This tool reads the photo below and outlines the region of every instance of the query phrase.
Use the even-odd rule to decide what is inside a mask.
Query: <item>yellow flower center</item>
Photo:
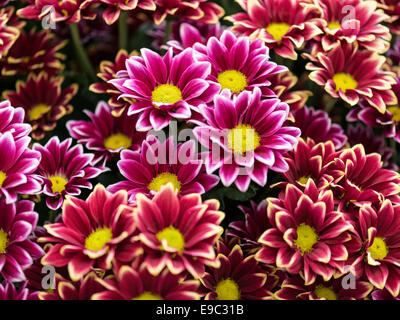
[[[393,118],[392,119],[397,122],[399,122],[400,120],[400,109],[398,105],[394,106],[387,107],[387,109],[393,116]]]
[[[126,149],[130,147],[132,143],[132,139],[125,135],[120,133],[116,133],[106,138],[104,142],[104,146],[108,149],[115,150],[122,148]]]
[[[8,240],[8,236],[6,232],[0,229],[0,254],[5,253],[6,251]]]
[[[301,254],[304,254],[306,252],[311,252],[312,250],[313,245],[318,242],[318,236],[315,231],[312,227],[303,223],[297,227],[297,238],[294,242],[301,251]]]
[[[98,251],[102,249],[106,244],[108,242],[112,239],[112,233],[111,229],[107,228],[101,228],[103,229],[98,229],[91,233],[85,240],[85,248],[92,251]]]
[[[230,279],[226,279],[219,281],[215,289],[215,291],[217,295],[217,300],[239,300],[240,298],[240,292],[238,284],[234,281]]]
[[[319,299],[324,298],[328,300],[337,300],[337,295],[333,290],[332,288],[327,287],[320,285],[319,285],[315,288],[314,293]]]
[[[218,75],[218,81],[220,84],[222,89],[228,89],[232,91],[234,93],[239,93],[245,89],[248,85],[247,79],[245,75],[239,71],[233,70],[228,70],[223,72]]]
[[[48,178],[51,182],[52,184],[51,188],[53,193],[60,193],[65,190],[65,186],[68,182],[69,181],[65,178],[59,175],[55,175]]]
[[[0,188],[1,188],[3,184],[5,179],[6,179],[6,173],[5,173],[1,171],[0,172]]]
[[[304,176],[298,179],[299,184],[300,183],[305,185],[307,183],[310,178],[309,176]]]
[[[346,73],[340,72],[342,73],[338,73],[333,76],[333,80],[336,86],[336,91],[339,91],[340,88],[344,93],[348,90],[351,89],[356,89],[358,85],[358,82],[354,79],[352,75]]]
[[[280,41],[290,28],[291,26],[285,23],[271,23],[266,29],[266,30],[275,40]]]
[[[43,104],[39,104],[35,106],[29,111],[28,116],[30,121],[34,121],[39,119],[41,118],[47,113],[51,110],[51,106]]]
[[[177,229],[171,226],[159,231],[156,235],[157,239],[161,242],[162,240],[166,240],[168,244],[168,246],[177,249],[179,253],[183,253],[182,252],[184,248],[185,244],[184,238],[181,232]]]
[[[162,103],[173,104],[181,100],[182,100],[182,95],[181,90],[177,87],[173,85],[169,84],[164,84],[157,86],[152,93],[152,100],[153,102]]]
[[[181,184],[178,179],[176,175],[171,173],[166,172],[158,175],[154,178],[152,180],[148,186],[148,189],[151,190],[156,191],[160,191],[162,186],[167,185],[165,184],[172,183],[173,185],[175,190],[179,192],[180,190]]]
[[[388,253],[388,249],[385,242],[382,238],[379,237],[375,237],[373,242],[371,246],[368,249],[368,250],[371,254],[372,258],[375,260],[380,260],[384,259],[387,255]]]
[[[163,298],[157,294],[154,294],[150,292],[143,292],[143,293],[136,297],[131,300],[163,300]]]
[[[341,24],[337,22],[332,22],[328,23],[328,28],[332,30],[339,29],[341,28]]]
[[[249,125],[245,124],[240,124],[229,131],[228,136],[228,147],[235,153],[239,154],[243,154],[248,151],[253,151],[259,146],[260,142],[260,137],[253,127]]]

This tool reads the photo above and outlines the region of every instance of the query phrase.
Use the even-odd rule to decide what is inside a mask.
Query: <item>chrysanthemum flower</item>
[[[353,227],[344,219],[342,213],[335,211],[332,191],[328,190],[319,192],[311,178],[307,183],[303,192],[293,185],[287,185],[285,192],[281,193],[279,199],[268,198],[268,217],[273,228],[267,229],[258,240],[264,245],[255,257],[263,263],[274,264],[292,274],[300,274],[307,285],[312,284],[318,275],[322,276],[325,281],[329,281],[333,275],[335,271],[343,272],[344,263],[348,258],[346,243],[350,238],[349,230]]]
[[[97,106],[94,114],[88,110],[83,111],[90,117],[90,121],[74,120],[67,122],[67,127],[71,136],[94,153],[93,163],[106,162],[116,155],[118,156],[123,149],[129,149],[138,152],[145,137],[144,132],[137,132],[133,124],[137,122],[137,116],[128,116],[126,110],[118,117],[113,117],[111,108],[107,103],[100,101]]]
[[[389,27],[391,32],[395,34],[400,34],[400,3],[396,0],[377,0],[378,6],[384,10],[385,14],[389,16],[388,23],[389,21],[388,25]]]
[[[5,198],[7,203],[16,202],[18,194],[35,194],[39,193],[41,188],[38,179],[34,173],[38,166],[40,161],[40,153],[39,153],[28,148],[31,139],[26,136],[15,140],[10,131],[0,135],[0,152],[3,156],[0,159],[0,198]]]
[[[211,72],[209,80],[220,84],[222,90],[229,89],[232,93],[237,94],[245,90],[252,91],[255,87],[259,87],[264,97],[274,97],[275,93],[270,88],[271,83],[270,78],[275,75],[287,70],[287,68],[279,65],[269,60],[269,50],[261,40],[257,39],[250,41],[248,37],[237,38],[232,32],[225,30],[219,39],[215,37],[211,37],[206,44],[196,43],[194,47],[197,60],[210,62],[211,66]]]
[[[394,298],[392,294],[385,289],[381,290],[374,290],[371,294],[372,299],[375,300],[400,300],[400,296],[395,297]]]
[[[28,135],[31,131],[31,127],[28,123],[24,123],[25,113],[23,108],[14,108],[8,100],[0,102],[0,134],[4,134],[6,132],[10,132],[16,140],[20,138]]]
[[[43,193],[47,195],[46,204],[51,210],[56,210],[62,206],[65,195],[79,195],[82,188],[91,189],[92,185],[88,180],[96,177],[107,169],[100,166],[92,166],[93,154],[84,154],[82,145],[78,145],[71,147],[72,141],[71,137],[61,142],[57,137],[52,137],[44,147],[37,143],[33,145],[33,149],[41,154],[41,160],[36,173],[40,176],[43,181]]]
[[[363,145],[367,154],[373,153],[377,153],[381,155],[381,159],[383,163],[382,168],[393,170],[397,170],[397,165],[392,162],[392,158],[395,152],[396,151],[386,146],[385,145],[385,139],[383,135],[378,135],[373,131],[371,127],[367,127],[360,124],[356,126],[349,125],[347,131],[348,142],[351,147],[359,144]]]
[[[6,280],[12,282],[24,281],[26,279],[23,270],[32,265],[34,259],[40,258],[43,254],[43,250],[35,243],[29,239],[30,236],[38,221],[38,214],[34,211],[34,203],[30,201],[24,200],[8,204],[3,200],[0,200],[0,210],[1,214],[0,225],[0,275]]]
[[[96,293],[100,292],[103,288],[97,280],[98,278],[95,272],[91,271],[84,277],[77,281],[71,281],[66,279],[59,274],[56,274],[55,283],[55,289],[53,290],[43,291],[39,293],[39,299],[42,300],[90,300],[92,296]]]
[[[248,188],[251,180],[262,186],[266,185],[268,169],[278,172],[284,172],[288,170],[288,166],[282,155],[291,150],[296,146],[301,131],[297,128],[284,125],[289,113],[289,106],[278,99],[261,99],[261,89],[255,88],[253,92],[244,91],[230,99],[229,90],[225,90],[215,98],[213,108],[202,105],[200,109],[206,123],[195,122],[199,125],[193,129],[196,137],[203,146],[211,150],[204,153],[207,172],[212,172],[218,169],[221,180],[226,187],[234,183],[240,191],[245,192]]]
[[[106,93],[111,96],[108,102],[114,109],[113,111],[113,115],[117,116],[121,114],[125,108],[131,104],[128,99],[117,99],[122,93],[112,84],[108,81],[116,78],[119,71],[126,70],[126,60],[132,55],[138,55],[134,52],[128,54],[125,50],[121,49],[116,55],[115,62],[107,61],[102,61],[100,64],[100,72],[97,76],[105,82],[100,82],[92,84],[89,88],[90,91],[101,94]]]
[[[395,297],[399,295],[400,291],[400,209],[400,205],[394,205],[388,200],[384,200],[378,211],[369,204],[365,204],[359,209],[357,220],[354,224],[355,228],[355,239],[354,243],[358,245],[357,251],[351,255],[349,260],[354,268],[357,277],[364,275],[373,285],[379,289],[385,288]]]
[[[366,281],[355,280],[355,288],[344,288],[342,283],[343,277],[326,281],[318,277],[314,283],[310,285],[305,285],[303,279],[297,275],[291,278],[285,279],[281,286],[281,289],[275,293],[275,297],[280,300],[361,300],[367,297],[373,288],[373,285]]]
[[[165,20],[169,16],[173,16],[181,18],[185,18],[196,21],[204,23],[213,24],[217,23],[224,14],[225,13],[222,7],[221,7],[215,3],[204,0],[192,0],[188,1],[178,0],[174,1],[168,0],[154,0],[156,5],[156,9],[154,13],[153,12],[154,23],[159,24]]]
[[[110,25],[117,21],[120,15],[121,11],[130,11],[136,9],[137,7],[144,10],[154,11],[156,9],[156,5],[153,0],[100,0],[100,2],[105,4],[109,7],[103,12],[103,18],[108,25]]]
[[[218,200],[209,200],[202,202],[200,194],[192,194],[179,197],[173,185],[169,183],[160,190],[151,201],[143,195],[137,195],[137,206],[134,210],[139,232],[139,238],[142,243],[144,251],[144,263],[151,274],[158,275],[166,267],[172,274],[180,274],[186,269],[193,277],[197,278],[204,274],[206,265],[218,267],[218,263],[214,249],[214,245],[224,230],[219,225],[224,218],[224,212],[218,211],[219,205]]]
[[[62,77],[51,77],[45,73],[41,73],[37,76],[34,74],[30,74],[25,82],[17,81],[16,86],[16,91],[3,91],[3,97],[9,100],[14,107],[22,107],[25,111],[25,122],[32,124],[32,137],[37,140],[42,139],[45,135],[46,131],[50,131],[55,129],[57,120],[72,112],[73,108],[69,103],[77,92],[78,88],[75,83],[64,89],[61,88],[64,78]]]
[[[166,270],[157,275],[153,275],[149,273],[145,265],[141,264],[137,269],[127,266],[122,266],[115,276],[97,280],[103,287],[103,291],[96,294],[91,298],[94,300],[199,300],[200,296],[197,290],[200,283],[196,280],[186,280],[184,275],[176,275]]]
[[[69,24],[78,22],[82,19],[94,20],[96,13],[91,9],[98,5],[98,1],[90,0],[26,0],[30,4],[17,11],[18,16],[25,19],[31,19],[40,20],[51,14],[51,19],[56,22],[64,21]]]
[[[272,283],[267,282],[268,276],[264,269],[261,268],[253,255],[245,257],[239,245],[235,245],[231,251],[221,240],[218,244],[219,249],[217,258],[220,263],[218,268],[207,267],[206,272],[200,279],[202,286],[200,290],[205,294],[205,300],[263,300],[271,298],[272,294],[270,290],[275,286],[276,278]]]
[[[210,73],[211,69],[210,63],[194,61],[193,49],[189,48],[174,57],[171,49],[162,57],[150,50],[146,49],[141,50],[142,57],[130,57],[126,62],[128,78],[116,79],[109,81],[123,93],[120,98],[134,99],[129,108],[128,114],[140,114],[136,127],[137,131],[161,130],[169,124],[172,118],[183,119],[189,119],[192,114],[192,110],[202,103],[209,103],[220,89],[220,85],[206,80]]]
[[[295,49],[303,46],[305,42],[313,38],[322,32],[317,26],[314,20],[320,16],[318,10],[310,6],[308,0],[236,0],[246,13],[238,13],[226,18],[234,24],[232,31],[253,38],[259,38],[263,40],[269,48],[273,49],[275,53],[283,57],[296,60],[297,56]]]
[[[323,35],[317,36],[318,46],[322,46],[323,51],[327,52],[340,45],[342,40],[348,43],[352,43],[356,41],[361,48],[380,53],[386,52],[390,46],[391,35],[388,28],[382,24],[388,17],[381,10],[377,8],[377,1],[349,0],[314,0],[314,5],[321,13],[321,18],[318,22],[318,26],[324,31]]]
[[[342,148],[346,142],[347,138],[342,128],[339,124],[334,124],[329,116],[325,111],[321,110],[316,110],[313,108],[304,107],[300,109],[293,112],[294,122],[288,121],[288,123],[297,127],[301,130],[301,137],[306,140],[308,138],[312,138],[316,143],[323,142],[332,141],[335,146],[337,150]]]
[[[8,7],[6,8],[1,8],[0,11],[0,58],[5,55],[8,51],[13,45],[19,36],[21,31],[16,27],[9,24],[10,18],[14,11],[13,7]]]
[[[395,74],[381,69],[386,60],[384,56],[379,56],[376,52],[372,52],[367,50],[359,50],[358,45],[344,43],[332,50],[327,53],[320,52],[314,57],[307,56],[315,61],[313,63],[308,63],[305,68],[312,71],[308,77],[318,84],[324,87],[327,92],[334,98],[340,98],[352,106],[356,105],[361,98],[365,99],[369,104],[375,108],[381,113],[385,112],[386,106],[397,103],[396,98],[391,88],[395,81]]]
[[[206,173],[203,162],[196,153],[196,146],[193,140],[175,145],[172,137],[168,138],[165,142],[161,143],[157,138],[151,136],[145,141],[143,141],[141,151],[122,151],[121,155],[121,159],[118,163],[118,168],[127,181],[121,181],[108,187],[109,192],[115,192],[119,190],[128,190],[129,200],[134,202],[137,194],[141,193],[150,197],[162,189],[161,187],[171,182],[177,192],[182,195],[193,193],[201,194],[209,190],[218,184],[219,180],[218,176]]]
[[[38,292],[30,292],[30,290],[26,288],[28,282],[24,282],[19,288],[16,288],[14,284],[10,282],[6,281],[3,281],[3,283],[0,283],[0,300],[38,300]]]
[[[44,225],[50,236],[38,238],[40,242],[49,242],[54,244],[42,259],[42,264],[58,267],[68,266],[69,277],[74,281],[78,281],[95,267],[104,270],[110,270],[113,264],[119,261],[127,263],[134,258],[140,248],[130,240],[137,227],[132,212],[132,208],[127,205],[127,193],[122,191],[112,195],[108,193],[102,185],[97,185],[86,201],[73,197],[68,197],[65,201],[62,214],[62,222]]]
[[[248,253],[253,253],[261,247],[261,244],[257,241],[261,235],[265,230],[270,228],[271,226],[268,219],[267,212],[267,202],[264,200],[257,205],[255,202],[251,201],[251,207],[238,206],[239,208],[244,214],[244,221],[235,221],[230,223],[229,227],[226,231],[227,236],[236,238],[240,239],[240,246]]]
[[[31,28],[30,33],[22,32],[9,51],[6,57],[0,60],[1,75],[8,76],[19,74],[26,74],[30,72],[34,72],[37,74],[42,71],[46,71],[49,75],[53,75],[65,68],[60,61],[65,59],[65,55],[58,52],[61,49],[66,45],[67,41],[54,41],[54,34],[47,30],[42,30],[38,32]]]

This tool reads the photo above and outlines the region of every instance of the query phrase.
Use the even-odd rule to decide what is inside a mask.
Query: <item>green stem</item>
[[[395,138],[390,138],[390,148],[394,150],[394,154],[393,155],[392,160],[396,165],[398,160],[397,149],[397,144],[395,140],[393,139]]]
[[[76,52],[82,68],[85,71],[92,81],[96,81],[96,76],[92,66],[89,60],[85,50],[82,44],[77,24],[69,24],[69,28],[71,33],[71,35],[75,48]]]
[[[166,21],[165,33],[164,44],[166,44],[169,40],[172,28],[172,21],[168,19]]]
[[[127,12],[123,11],[120,13],[119,22],[119,48],[127,50],[128,44],[128,22],[127,24],[128,17]]]

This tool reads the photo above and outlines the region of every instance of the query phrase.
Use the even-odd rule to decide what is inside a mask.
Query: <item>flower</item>
[[[371,106],[377,109],[380,113],[384,113],[387,105],[395,104],[397,99],[390,87],[396,83],[392,72],[381,70],[382,65],[387,61],[384,56],[379,56],[376,52],[372,52],[367,50],[359,50],[359,45],[343,43],[341,45],[333,49],[327,53],[323,52],[318,52],[315,58],[309,57],[314,60],[315,64],[311,63],[306,64],[306,69],[311,70],[309,77],[311,80],[324,87],[326,91],[334,98],[340,98],[352,106],[356,105],[361,98],[365,99]]]
[[[97,105],[95,113],[90,112],[88,109],[84,111],[90,119],[90,121],[74,120],[67,122],[67,127],[71,136],[88,149],[94,152],[93,163],[102,162],[106,162],[116,155],[118,156],[123,149],[129,149],[138,152],[145,137],[144,132],[137,132],[135,128],[132,124],[137,121],[137,115],[128,116],[126,110],[118,117],[113,117],[111,108],[107,103],[100,101]]]
[[[3,281],[3,283],[0,283],[0,300],[38,300],[38,292],[30,292],[30,290],[26,288],[28,282],[24,282],[17,290],[13,283],[7,281]]]
[[[192,49],[189,48],[174,57],[171,49],[162,57],[150,50],[146,49],[141,50],[142,57],[130,57],[126,62],[128,78],[115,79],[110,81],[117,89],[123,93],[120,98],[134,99],[129,108],[128,115],[141,113],[135,127],[139,131],[160,130],[169,125],[171,118],[188,119],[193,115],[191,109],[195,109],[200,103],[209,103],[220,89],[218,84],[206,81],[206,79],[210,73],[210,62],[198,62],[194,60]]]
[[[384,200],[378,210],[366,202],[358,211],[357,222],[354,222],[354,227],[355,238],[353,241],[353,248],[357,250],[350,256],[349,261],[354,268],[357,277],[365,276],[369,282],[379,289],[386,289],[395,297],[399,295],[400,291],[400,259],[399,261],[400,241],[400,206],[392,204],[389,200]]]
[[[65,56],[58,51],[66,45],[67,41],[54,42],[54,34],[47,30],[42,30],[38,32],[34,29],[31,29],[29,33],[22,31],[19,37],[9,51],[6,57],[0,60],[1,75],[6,76],[10,76],[18,74],[26,74],[30,72],[33,72],[37,74],[44,71],[50,75],[53,75],[65,68],[60,61],[65,59]],[[31,44],[27,47],[27,43]]]
[[[348,43],[357,42],[361,48],[380,53],[386,52],[390,46],[391,35],[388,28],[382,24],[387,18],[383,11],[377,8],[377,1],[350,0],[315,0],[314,4],[317,10],[321,11],[321,18],[318,22],[319,28],[325,32],[317,38],[318,46],[322,46],[323,51],[327,52],[340,45],[343,40]]]
[[[373,300],[400,300],[400,297],[393,297],[392,294],[385,289],[381,290],[374,290],[371,295]]]
[[[25,281],[26,279],[23,271],[33,264],[33,260],[40,258],[43,254],[43,250],[34,242],[29,239],[30,236],[38,221],[38,214],[34,211],[34,202],[23,200],[8,204],[2,199],[0,202],[0,210],[1,214],[0,225],[0,275],[6,280],[12,282]],[[1,289],[5,290],[0,285],[0,297],[1,295]]]
[[[3,97],[9,100],[13,106],[22,107],[25,111],[25,122],[32,124],[32,138],[39,140],[45,136],[46,131],[50,131],[55,129],[57,121],[65,115],[71,113],[74,108],[68,103],[75,95],[78,90],[77,84],[73,84],[64,89],[61,88],[64,78],[62,77],[51,77],[45,73],[41,73],[37,76],[34,74],[30,74],[25,82],[17,81],[16,87],[16,91],[3,91]]]
[[[49,140],[45,146],[35,143],[33,149],[41,154],[41,160],[36,173],[40,176],[43,181],[43,193],[47,195],[46,204],[51,210],[56,210],[62,206],[65,195],[80,195],[82,188],[91,189],[92,185],[88,180],[96,177],[107,169],[99,166],[92,166],[93,154],[87,154],[83,153],[82,145],[77,145],[71,148],[72,139],[70,138],[60,142],[59,138],[56,136]]]
[[[137,205],[134,209],[140,239],[144,252],[144,263],[149,272],[153,275],[159,275],[165,267],[173,274],[179,274],[186,270],[195,278],[199,278],[205,273],[205,265],[218,266],[214,249],[214,245],[224,230],[219,225],[224,218],[224,212],[218,211],[220,203],[216,200],[209,200],[202,202],[200,195],[195,193],[179,197],[173,185],[169,183],[161,189],[152,200],[141,194],[136,195]]]
[[[184,276],[173,274],[166,269],[158,275],[153,275],[149,273],[145,265],[141,264],[139,267],[135,268],[128,266],[122,266],[115,276],[97,280],[105,290],[95,294],[92,298],[94,300],[200,300],[200,295],[196,292],[199,285],[198,280],[187,280]]]
[[[0,59],[7,54],[9,50],[13,45],[19,36],[20,32],[19,28],[10,24],[10,19],[14,11],[13,7],[0,8]]]
[[[388,19],[390,31],[395,34],[400,34],[400,3],[396,0],[377,0],[378,6],[384,10],[385,14],[389,16],[389,19]]]
[[[306,285],[314,283],[318,274],[328,282],[336,271],[343,272],[344,262],[349,258],[346,244],[350,239],[349,230],[353,230],[351,224],[345,221],[341,212],[335,211],[333,195],[331,190],[319,191],[313,181],[309,179],[303,192],[293,185],[288,184],[285,191],[279,195],[279,199],[268,198],[268,217],[273,228],[268,229],[261,235],[259,242],[263,244],[262,249],[256,253],[256,259],[263,263],[269,264],[274,263],[278,268],[282,268],[293,275],[298,274],[304,279]]]
[[[18,16],[25,19],[30,19],[41,20],[43,17],[50,16],[54,22],[58,22],[65,21],[67,24],[76,23],[83,19],[94,20],[96,14],[91,10],[98,5],[97,1],[89,0],[61,0],[63,1],[55,0],[28,0],[29,5],[17,11]]]
[[[229,89],[232,93],[237,94],[245,90],[252,91],[257,87],[261,90],[263,97],[275,97],[275,93],[270,88],[271,83],[270,78],[288,69],[269,60],[269,50],[261,40],[257,39],[250,41],[248,37],[237,38],[232,32],[227,30],[222,33],[220,38],[211,37],[206,45],[197,42],[194,46],[197,61],[208,61],[211,65],[211,73],[208,79],[220,85],[222,90]]]
[[[123,176],[129,181],[121,181],[108,187],[109,192],[115,192],[119,190],[127,190],[130,201],[134,202],[137,194],[141,193],[150,197],[161,190],[162,186],[168,183],[173,183],[175,189],[182,195],[193,193],[202,194],[217,185],[219,181],[218,176],[206,173],[203,163],[195,151],[196,147],[195,142],[192,140],[175,145],[172,137],[161,143],[155,136],[149,136],[147,140],[143,141],[141,151],[133,151],[127,150],[121,152],[121,159],[118,163],[118,167]]]
[[[63,277],[59,274],[56,274],[55,283],[56,288],[47,292],[45,291],[40,292],[39,295],[40,300],[90,300],[93,295],[98,292],[102,291],[103,287],[97,282],[98,277],[94,271],[92,271],[78,281],[71,281]]]
[[[115,23],[118,19],[122,10],[125,11],[130,11],[136,9],[137,7],[144,10],[148,10],[153,11],[156,9],[156,5],[153,0],[99,0],[108,6],[106,10],[103,13],[103,18],[108,25]]]
[[[24,122],[25,113],[23,108],[14,108],[8,100],[0,102],[0,134],[4,134],[6,132],[10,132],[15,140],[19,139],[19,138],[27,136],[31,131],[31,126]]]
[[[40,192],[40,183],[34,173],[38,166],[40,161],[40,153],[39,153],[28,148],[31,139],[27,136],[15,139],[10,131],[0,135],[0,154],[7,155],[0,157],[0,198],[4,197],[7,203],[11,203],[17,201],[17,194],[36,194]]]
[[[303,278],[296,276],[284,280],[280,290],[275,293],[275,297],[280,300],[361,300],[367,297],[373,288],[373,285],[366,281],[354,280],[354,288],[343,288],[343,281],[347,280],[342,277],[325,281],[318,276],[316,280],[312,285],[305,285]]]
[[[206,122],[195,122],[199,125],[193,129],[194,134],[201,144],[212,151],[206,151],[204,155],[207,172],[212,172],[218,169],[221,180],[224,186],[229,186],[234,183],[240,191],[245,192],[248,188],[251,180],[262,186],[266,185],[268,169],[278,172],[284,172],[288,170],[288,166],[283,158],[283,154],[291,150],[296,146],[301,131],[297,128],[284,125],[289,113],[289,106],[278,99],[261,99],[261,89],[255,87],[254,92],[244,91],[230,99],[229,90],[224,90],[222,94],[215,97],[213,109],[204,105],[200,106],[200,110]]]
[[[116,78],[116,74],[120,71],[125,70],[125,63],[128,58],[132,55],[137,55],[137,53],[133,52],[129,55],[125,50],[121,49],[117,54],[115,59],[115,63],[108,61],[102,61],[100,64],[100,73],[98,73],[98,77],[105,82],[100,82],[92,84],[89,88],[90,91],[101,94],[106,93],[111,96],[108,102],[113,108],[113,115],[116,116],[120,115],[124,109],[130,105],[129,99],[118,99],[121,93],[114,85],[108,82],[110,80]]]
[[[154,23],[159,24],[165,20],[169,15],[181,18],[185,18],[196,21],[204,23],[213,24],[217,23],[224,14],[224,9],[215,3],[204,0],[195,0],[187,1],[179,0],[175,1],[165,0],[154,0],[156,5],[156,9],[153,14]]]
[[[97,185],[86,201],[73,197],[67,197],[64,204],[62,214],[62,222],[48,224],[44,226],[50,236],[38,238],[40,242],[49,242],[54,244],[41,260],[43,265],[52,265],[56,267],[68,266],[69,277],[74,281],[80,280],[94,268],[99,268],[105,270],[111,269],[113,264],[119,261],[128,262],[136,255],[140,248],[130,239],[135,231],[136,225],[132,210],[128,205],[126,192],[121,191],[114,194],[109,194],[102,185]]]
[[[341,126],[337,124],[333,124],[329,115],[325,111],[321,110],[316,110],[313,108],[304,107],[293,112],[294,121],[288,123],[293,125],[301,130],[301,137],[304,139],[308,138],[312,138],[316,143],[323,142],[332,141],[335,146],[335,149],[341,149],[347,141],[347,138]]]
[[[219,247],[217,260],[218,259],[221,265],[217,268],[207,267],[206,272],[200,279],[202,286],[201,291],[204,292],[206,300],[264,300],[269,298],[273,295],[270,290],[275,286],[276,281],[267,282],[268,276],[252,255],[245,257],[239,245],[235,245],[231,251],[221,240],[218,244]]]
[[[253,38],[259,38],[263,40],[269,48],[273,49],[275,53],[285,58],[296,60],[298,56],[294,48],[300,48],[309,40],[322,33],[315,22],[316,18],[321,14],[316,9],[309,5],[308,0],[236,0],[246,13],[238,13],[226,18],[234,24],[232,31]]]

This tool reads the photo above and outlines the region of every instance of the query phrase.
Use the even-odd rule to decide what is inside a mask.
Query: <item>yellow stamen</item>
[[[167,185],[165,184],[172,183],[173,185],[175,190],[180,191],[181,184],[178,179],[176,175],[171,173],[165,172],[158,175],[154,178],[152,180],[148,186],[148,189],[151,190],[156,191],[160,191],[162,186]]]
[[[162,240],[166,240],[168,244],[168,246],[177,249],[180,254],[182,253],[185,245],[185,241],[183,236],[181,232],[177,229],[171,226],[159,231],[156,235],[157,239],[161,242]]]
[[[108,137],[104,140],[104,145],[107,149],[116,150],[122,148],[126,149],[130,147],[132,144],[132,139],[125,135],[120,133],[116,133]]]
[[[328,300],[337,300],[337,295],[333,290],[332,288],[327,287],[320,285],[319,285],[315,288],[314,293],[319,299],[324,298]]]
[[[260,137],[253,127],[249,125],[245,124],[240,124],[229,131],[228,136],[228,146],[234,153],[238,154],[242,154],[242,155],[248,151],[253,151],[259,146],[260,142]]]
[[[336,91],[339,91],[340,88],[344,93],[348,90],[351,89],[356,89],[358,85],[358,82],[354,79],[352,75],[343,72],[339,73],[338,73],[333,76],[333,80],[336,86]]]
[[[47,178],[51,181],[52,185],[51,188],[53,193],[60,193],[65,190],[65,186],[68,182],[68,180],[62,176],[58,175],[57,175]]]
[[[4,182],[4,179],[5,181],[7,174],[1,171],[0,171],[0,188],[1,188]]]
[[[341,24],[340,24],[337,22],[331,22],[329,23],[328,24],[328,28],[331,30],[339,29],[341,28]]]
[[[383,239],[379,237],[375,237],[373,242],[371,246],[368,249],[368,250],[371,254],[372,258],[375,260],[380,260],[384,259],[387,255],[389,250],[388,249],[384,240],[385,239]]]
[[[92,251],[98,251],[102,249],[106,244],[108,242],[112,239],[112,233],[111,229],[107,228],[101,228],[103,229],[98,229],[91,233],[85,240],[85,248]]]
[[[136,297],[131,300],[163,300],[163,298],[157,294],[154,294],[150,292],[143,292],[143,293]]]
[[[39,119],[41,118],[47,113],[51,110],[51,106],[44,104],[39,104],[35,106],[30,110],[29,111],[28,116],[30,121],[34,121]]]
[[[177,87],[173,85],[169,84],[164,84],[157,86],[152,93],[152,101],[155,102],[160,103],[173,104],[181,100],[182,100],[182,95],[181,90]]]
[[[4,231],[0,229],[0,254],[5,253],[6,251],[8,240],[8,234]]]
[[[282,40],[283,37],[288,31],[291,27],[291,26],[285,23],[271,23],[266,29],[266,30],[274,39],[278,41]]]
[[[245,89],[248,85],[246,76],[242,73],[240,71],[232,70],[228,70],[223,72],[218,75],[218,81],[220,84],[222,89],[229,89],[234,93],[239,93]]]
[[[305,185],[306,183],[307,185],[307,183],[310,178],[309,176],[304,176],[300,178],[299,177],[298,182]]]
[[[297,238],[294,242],[301,251],[302,256],[305,252],[310,252],[313,250],[313,246],[318,240],[318,236],[315,231],[312,227],[303,223],[297,227]]]
[[[393,115],[392,119],[397,122],[399,122],[400,120],[400,109],[398,105],[394,106],[391,106],[387,107],[387,110]]]
[[[217,300],[239,300],[240,298],[240,292],[238,284],[234,281],[230,279],[226,279],[219,281],[215,289],[215,291],[217,295]]]

